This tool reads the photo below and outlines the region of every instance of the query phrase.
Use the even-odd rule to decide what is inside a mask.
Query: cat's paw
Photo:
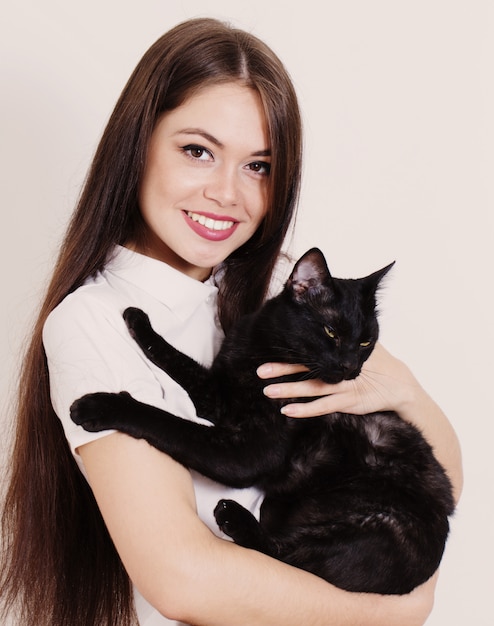
[[[114,415],[122,414],[122,410],[127,408],[128,403],[133,400],[128,392],[122,392],[118,394],[100,392],[86,395],[75,401],[70,408],[70,414],[72,421],[81,426],[86,430],[92,432],[96,432],[116,427]]]
[[[252,513],[236,502],[232,500],[220,500],[217,505],[214,511],[215,518],[220,530],[233,539],[237,544],[245,547],[262,551],[268,554],[266,539],[259,523]]]
[[[228,534],[228,526],[229,522],[228,515],[228,502],[232,502],[225,500],[220,500],[215,507],[214,512],[215,519],[220,530],[226,534]]]
[[[232,500],[220,500],[217,505],[214,511],[215,518],[218,525],[222,532],[234,538],[236,530],[244,524],[246,519],[251,515],[243,506]]]
[[[151,329],[149,318],[145,312],[138,308],[134,307],[129,307],[123,311],[123,317],[129,331],[132,337],[136,338],[137,334],[142,331]]]

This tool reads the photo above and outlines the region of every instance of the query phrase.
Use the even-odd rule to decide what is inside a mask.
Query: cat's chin
[[[325,374],[319,374],[318,378],[319,378],[324,382],[328,384],[337,384],[345,380],[353,380],[357,378],[360,373],[360,369],[359,371],[352,372],[343,374],[344,373],[331,373],[327,375]]]
[[[325,383],[330,384],[337,384],[343,381],[345,377],[341,376],[324,375],[320,375],[317,377]]]

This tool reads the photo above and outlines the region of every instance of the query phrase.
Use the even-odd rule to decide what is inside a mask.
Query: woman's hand
[[[335,384],[328,384],[318,380],[269,384],[265,387],[264,392],[268,397],[278,399],[304,397],[316,397],[313,401],[287,404],[280,410],[289,417],[299,418],[312,417],[334,412],[345,412],[360,415],[377,411],[394,410],[405,420],[415,425],[433,448],[436,457],[446,470],[453,485],[455,498],[458,499],[462,489],[463,477],[460,446],[455,431],[442,411],[420,385],[406,365],[401,361],[393,356],[381,345],[377,344],[369,359],[364,363],[361,373],[356,379]],[[258,367],[259,378],[266,379],[283,376],[305,370],[303,366],[275,363],[268,363]]]
[[[314,401],[288,404],[281,411],[286,415],[292,417],[312,417],[338,411],[356,414],[363,414],[383,410],[394,410],[401,413],[408,404],[412,403],[414,398],[421,389],[418,383],[406,365],[394,357],[378,343],[369,358],[364,364],[361,373],[356,379],[343,381],[336,384],[328,384],[318,380],[308,380],[290,383],[280,383],[269,385],[264,389],[264,393],[271,398],[318,397]],[[303,371],[303,367],[289,364],[269,363],[261,366],[257,371],[260,378],[267,379]]]

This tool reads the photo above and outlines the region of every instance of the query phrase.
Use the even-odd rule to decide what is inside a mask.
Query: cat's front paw
[[[251,515],[243,506],[232,500],[220,500],[215,508],[214,513],[216,521],[221,531],[235,539],[236,530],[244,525]]]
[[[70,408],[70,415],[72,420],[77,424],[83,426],[84,429],[91,432],[96,432],[117,427],[115,416],[120,415],[128,409],[129,402],[135,402],[127,392],[122,392],[118,394],[101,392],[86,395],[75,401]]]
[[[239,545],[268,553],[265,538],[259,523],[252,513],[236,502],[232,500],[219,500],[214,512],[215,518],[220,530],[233,539]]]
[[[140,309],[135,307],[129,307],[123,311],[123,318],[132,337],[135,338],[144,331],[151,330],[151,326],[148,315]]]
[[[229,535],[228,528],[230,524],[229,515],[228,513],[229,509],[229,504],[234,502],[230,500],[220,500],[214,509],[214,513],[215,519],[220,530],[225,534]]]

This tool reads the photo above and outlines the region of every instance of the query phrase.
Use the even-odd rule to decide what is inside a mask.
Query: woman
[[[147,311],[159,333],[177,337],[177,345],[203,361],[211,360],[221,336],[240,315],[257,308],[266,296],[279,253],[294,214],[299,188],[301,160],[301,124],[296,98],[289,78],[276,56],[256,38],[210,19],[186,21],[158,40],[143,57],[121,95],[98,148],[82,196],[67,233],[26,358],[20,386],[17,433],[3,524],[6,559],[1,575],[1,591],[9,606],[17,606],[20,624],[42,626],[130,625],[135,622],[134,597],[141,626],[181,622],[191,624],[352,624],[421,624],[431,608],[434,580],[404,598],[346,593],[311,575],[220,538],[208,513],[224,488],[198,477],[146,444],[117,433],[89,434],[69,422],[69,403],[87,391],[130,391],[137,397],[196,420],[184,394],[143,360],[122,326],[121,309],[134,303]],[[462,484],[457,440],[446,419],[414,380],[408,369],[379,347],[356,383],[332,387],[315,382],[266,386],[271,396],[324,396],[312,403],[285,408],[299,418],[334,410],[396,409],[423,429],[452,478],[458,495]],[[255,511],[260,497],[254,489],[234,496]],[[267,364],[258,374],[267,378],[287,369],[285,365]],[[379,394],[364,382],[378,378]],[[217,281],[211,271],[221,265]]]

